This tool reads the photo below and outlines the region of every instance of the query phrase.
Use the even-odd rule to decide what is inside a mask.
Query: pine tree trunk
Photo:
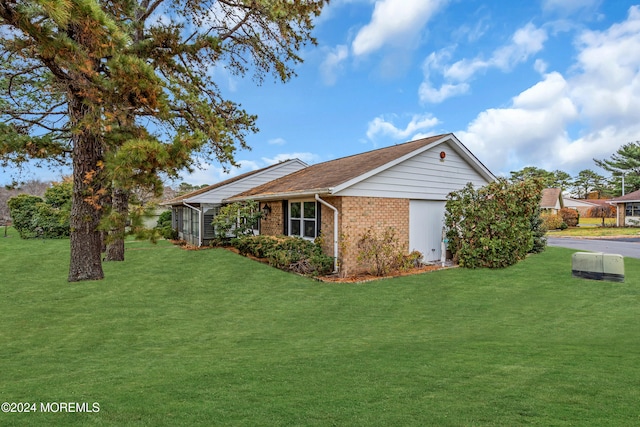
[[[101,262],[101,252],[102,244],[101,233],[98,228],[101,217],[101,189],[99,161],[101,161],[103,149],[100,136],[92,132],[90,127],[83,122],[89,119],[89,103],[84,103],[80,96],[71,93],[69,97],[69,116],[72,125],[77,126],[76,131],[72,133],[73,151],[73,184],[72,205],[70,217],[70,243],[71,249],[68,281],[73,282],[87,280],[99,280],[104,278]]]
[[[112,208],[118,215],[118,220],[116,226],[111,229],[109,233],[109,237],[105,257],[105,261],[124,261],[125,257],[125,252],[124,241],[126,221],[128,217],[128,210],[129,192],[120,188],[114,188],[112,192]]]

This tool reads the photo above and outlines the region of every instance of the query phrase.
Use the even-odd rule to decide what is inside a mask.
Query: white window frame
[[[301,237],[301,238],[312,241],[318,236],[318,227],[317,220],[318,214],[317,209],[319,208],[315,200],[311,199],[304,200],[290,200],[288,204],[288,230],[289,236]],[[313,218],[307,217],[304,216],[305,210],[305,203],[313,204],[314,208],[314,214]],[[313,221],[313,237],[305,235],[305,225]],[[300,217],[294,217],[292,214],[292,205],[294,204],[300,204]],[[293,226],[294,221],[299,221],[299,234],[294,234],[293,231],[294,227]]]
[[[628,217],[640,217],[640,202],[627,202],[625,208],[625,216]]]

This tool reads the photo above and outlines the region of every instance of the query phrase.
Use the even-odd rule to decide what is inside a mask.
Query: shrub
[[[527,180],[511,183],[505,179],[498,180],[476,190],[470,182],[464,189],[450,193],[447,198],[445,218],[450,249],[461,266],[472,268],[482,267],[497,268],[510,266],[522,259],[534,248],[534,228],[532,223],[539,212],[542,183],[537,180]]]
[[[405,260],[404,252],[395,233],[394,227],[388,227],[380,236],[370,228],[366,231],[358,241],[357,245],[358,249],[358,261],[366,264],[371,268],[370,273],[377,276],[383,276],[400,269],[406,269],[418,259],[416,254],[412,253],[411,257]]]
[[[227,240],[232,237],[236,238],[240,236],[252,235],[254,227],[261,216],[258,202],[252,200],[242,203],[233,203],[222,207],[214,218],[212,222],[215,232],[217,238],[221,240]]]
[[[72,199],[73,183],[72,179],[66,177],[62,182],[58,182],[47,188],[44,194],[44,201],[50,206],[70,211]]]
[[[160,215],[157,221],[156,229],[159,230],[161,236],[168,240],[176,240],[178,237],[178,231],[172,228],[172,211],[163,211]]]
[[[160,233],[164,239],[171,240],[177,240],[179,236],[178,231],[169,225],[164,227],[160,229]]]
[[[172,220],[172,212],[170,211],[163,211],[159,216],[157,222],[156,228],[157,228],[161,229],[167,226],[171,226]]]
[[[231,240],[231,244],[243,255],[251,255],[258,258],[267,259],[270,265],[283,270],[314,276],[328,274],[333,268],[333,258],[324,254],[320,245],[298,237],[272,236],[242,236]]]
[[[538,206],[534,213],[530,217],[531,230],[533,237],[533,247],[529,251],[529,253],[541,253],[546,249],[547,243],[546,233],[548,229],[547,229],[541,216],[541,209],[539,205]]]
[[[553,230],[560,229],[564,222],[561,216],[557,214],[546,213],[541,215],[543,222],[544,227],[548,230]]]
[[[578,225],[579,221],[579,214],[577,210],[570,208],[562,208],[559,213],[566,225],[570,227],[574,227]]]
[[[70,180],[65,180],[60,183],[55,183],[45,191],[45,199],[35,196],[24,194],[11,198],[8,202],[14,226],[18,231],[22,239],[33,238],[61,238],[68,237],[70,233],[70,225],[69,221],[71,204],[72,184]]]
[[[37,204],[43,202],[43,199],[39,197],[25,194],[21,194],[8,200],[8,205],[10,210],[14,228],[17,230],[21,238],[25,239],[37,237],[36,232],[37,225],[33,225],[33,218],[35,217],[37,210]]]
[[[39,237],[52,239],[69,237],[70,233],[70,211],[62,208],[57,208],[45,203],[37,203],[35,215],[33,219],[33,223],[35,226],[36,237]]]

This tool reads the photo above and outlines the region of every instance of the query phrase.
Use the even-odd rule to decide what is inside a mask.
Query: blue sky
[[[587,168],[606,174],[595,166],[592,158],[608,158],[622,144],[640,139],[640,4],[622,0],[546,0],[530,1],[496,0],[333,0],[316,22],[317,47],[307,46],[302,53],[305,62],[296,68],[298,76],[284,85],[267,78],[261,87],[253,79],[228,75],[222,67],[216,70],[216,78],[228,97],[258,116],[259,133],[247,138],[252,151],[239,151],[236,157],[242,167],[232,171],[233,175],[295,157],[311,164],[436,134],[452,132],[497,176],[528,166],[563,170],[573,175]],[[219,164],[211,163],[183,179],[194,184],[212,183],[227,178]],[[37,172],[44,178],[53,178],[61,172]]]

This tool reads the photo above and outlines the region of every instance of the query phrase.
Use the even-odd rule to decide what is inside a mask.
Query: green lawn
[[[0,425],[205,425],[272,426],[276,425],[399,426],[625,426],[640,425],[640,260],[625,259],[627,279],[623,284],[571,278],[570,250],[553,247],[506,270],[451,270],[360,284],[327,284],[288,274],[223,250],[185,251],[166,243],[127,242],[127,262],[105,264],[105,281],[67,284],[68,241],[21,241],[12,229],[9,238],[0,238],[0,402],[99,402],[99,413],[0,413]]]
[[[602,218],[593,218],[581,216],[579,220],[579,224],[581,225],[585,225],[602,226]],[[604,222],[606,227],[612,227],[616,226],[616,218],[605,218]]]

